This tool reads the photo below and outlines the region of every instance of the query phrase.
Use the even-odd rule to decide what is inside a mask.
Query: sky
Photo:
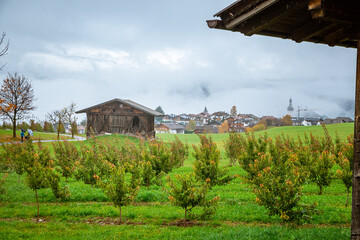
[[[207,28],[206,20],[214,19],[213,15],[231,4],[235,0],[159,0],[155,1],[141,0],[128,1],[118,0],[66,0],[60,1],[38,0],[0,0],[0,31],[6,32],[6,38],[10,43],[8,54],[0,59],[0,65],[7,63],[0,73],[0,79],[16,72],[25,76],[31,81],[36,98],[34,115],[42,121],[51,110],[60,109],[75,101],[78,110],[116,98],[129,99],[153,109],[160,105],[166,113],[201,113],[206,105],[209,112],[223,111],[230,112],[231,106],[236,105],[238,113],[251,113],[258,116],[271,115],[279,117],[286,115],[290,96],[295,110],[299,108],[315,109],[317,113],[330,117],[343,116],[354,117],[354,107],[356,50],[304,42],[299,44],[289,40],[259,36],[248,37],[238,33]],[[85,114],[79,115],[79,119],[85,118]]]

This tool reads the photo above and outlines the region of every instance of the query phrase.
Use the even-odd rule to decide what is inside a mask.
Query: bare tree
[[[6,44],[0,51],[0,57],[6,55],[8,51],[9,46],[9,42],[8,40]],[[5,45],[5,40],[6,34],[7,33],[3,32],[1,37],[0,38],[0,45],[1,47],[4,43]],[[5,64],[1,66],[0,69],[0,70],[4,69],[2,68],[7,64]]]
[[[16,138],[16,125],[18,120],[23,118],[32,111],[36,109],[36,108],[33,104],[36,99],[34,93],[32,86],[28,79],[25,76],[15,73],[12,75],[8,74],[7,78],[3,80],[3,83],[0,90],[0,116],[10,119],[13,126],[13,137]]]
[[[59,139],[59,138],[61,127],[66,121],[67,112],[67,108],[66,107],[60,110],[54,110],[51,112],[47,114],[47,118],[48,118],[50,122],[57,125],[57,139]]]
[[[77,133],[77,118],[75,114],[76,103],[72,102],[67,108],[66,116],[66,120],[67,120],[71,127],[71,130],[72,138],[74,138],[74,134]]]

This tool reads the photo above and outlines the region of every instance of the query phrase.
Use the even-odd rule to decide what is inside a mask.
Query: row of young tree
[[[317,212],[316,207],[317,203],[307,204],[302,204],[301,201],[303,186],[309,183],[313,183],[317,185],[321,196],[324,188],[329,186],[334,179],[340,179],[344,184],[347,194],[345,206],[348,206],[350,189],[352,185],[353,147],[353,138],[351,135],[345,143],[338,137],[333,141],[324,125],[324,137],[305,134],[304,139],[299,138],[296,140],[287,136],[282,135],[272,139],[266,135],[256,138],[254,134],[247,134],[246,136],[238,134],[230,134],[229,139],[225,143],[226,153],[230,160],[231,165],[238,163],[247,172],[246,181],[252,185],[256,198],[256,202],[265,207],[268,211],[269,215],[279,215],[284,221],[297,222],[308,219]]]
[[[40,146],[35,149],[31,143],[23,144],[4,145],[1,159],[7,159],[0,165],[21,175],[25,172],[28,185],[35,190],[45,187],[51,187],[57,199],[66,199],[69,195],[68,189],[59,186],[60,173],[66,180],[72,177],[92,186],[101,187],[110,200],[118,207],[121,222],[121,207],[133,202],[138,192],[140,187],[148,188],[152,185],[163,185],[162,179],[175,168],[181,167],[188,155],[188,146],[178,139],[168,144],[157,140],[146,142],[141,140],[137,143],[129,141],[122,144],[115,142],[100,142],[93,140],[90,146],[84,145],[79,149],[69,142],[59,142],[53,143],[54,157],[50,155],[48,149]],[[267,136],[257,138],[250,134],[244,135],[232,133],[225,143],[226,152],[232,165],[238,162],[247,173],[246,182],[251,185],[256,196],[256,202],[265,207],[270,215],[277,215],[285,222],[299,222],[308,220],[317,212],[316,207],[317,203],[307,204],[301,204],[302,191],[304,184],[315,183],[319,188],[319,194],[322,194],[324,187],[328,186],[335,177],[342,180],[349,194],[352,178],[353,145],[351,136],[346,143],[338,137],[333,142],[324,126],[325,133],[324,138],[306,134],[304,140],[281,136],[273,140]],[[212,186],[226,184],[236,177],[229,175],[227,169],[220,167],[220,152],[210,137],[200,135],[200,146],[193,145],[194,153],[193,172],[189,174],[177,175],[173,179],[167,176],[169,200],[173,204],[184,208],[185,220],[194,207],[203,207],[203,213],[197,217],[206,218],[215,213],[219,197],[208,199],[207,194]],[[42,178],[41,184],[32,183],[33,176],[38,182]],[[336,163],[337,171],[333,173],[333,168]]]
[[[121,223],[121,208],[133,202],[138,192],[140,187],[148,188],[152,185],[163,185],[163,178],[174,169],[182,166],[189,153],[189,147],[177,138],[168,144],[158,140],[148,141],[141,140],[137,143],[128,141],[123,144],[116,142],[99,142],[93,139],[90,146],[84,145],[78,149],[71,143],[66,141],[53,143],[54,156],[50,155],[49,148],[41,145],[35,147],[33,143],[4,145],[2,147],[1,160],[2,172],[16,172],[20,176],[25,173],[26,184],[33,189],[38,203],[37,190],[44,188],[51,188],[57,200],[65,200],[71,196],[67,187],[59,186],[60,174],[67,182],[67,178],[74,178],[92,186],[100,187],[118,209]],[[208,199],[207,192],[212,186],[226,184],[234,178],[228,175],[226,170],[219,168],[220,153],[212,139],[200,135],[201,143],[199,147],[193,146],[195,159],[193,172],[186,175],[176,175],[174,179],[167,176],[168,187],[169,199],[171,203],[184,209],[185,221],[194,207],[201,206],[204,211],[198,217],[206,218],[215,213],[218,197]],[[4,179],[0,183],[0,189]]]

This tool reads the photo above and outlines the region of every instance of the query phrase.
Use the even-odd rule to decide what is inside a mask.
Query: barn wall
[[[106,104],[99,107],[90,109],[87,113],[87,136],[96,135],[104,133],[134,134],[139,134],[143,136],[149,135],[149,137],[155,137],[154,126],[154,116],[148,114],[144,112],[127,105],[117,102]]]

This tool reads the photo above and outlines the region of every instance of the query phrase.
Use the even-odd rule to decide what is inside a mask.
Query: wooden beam
[[[342,42],[350,39],[344,28],[343,26],[335,31],[329,34],[324,37],[324,41],[330,46],[335,46],[337,43]]]
[[[249,11],[245,13],[240,15],[241,16],[236,17],[230,21],[229,22],[225,22],[225,26],[227,29],[231,29],[238,25],[239,24],[249,19],[257,14],[262,11],[279,1],[280,0],[267,0],[256,6],[252,9]],[[232,14],[235,15],[237,14]]]
[[[354,153],[353,174],[352,199],[352,208],[351,231],[351,240],[360,240],[360,37],[359,35],[357,45],[357,54],[356,77],[355,102],[355,118],[354,141]]]
[[[215,14],[214,17],[219,17],[224,21],[222,22],[227,22],[229,21],[238,15],[239,15],[250,10],[252,8],[262,2],[264,0],[243,0],[235,2],[234,3],[230,5],[226,8]]]
[[[323,0],[312,5],[310,7],[310,2],[308,7],[314,19],[324,18],[324,20],[341,23],[360,25],[360,5],[359,1],[349,0]]]
[[[292,34],[292,39],[297,42],[300,42],[305,41],[329,29],[333,28],[336,24],[330,24],[326,22],[323,22],[314,20],[309,22],[303,26],[295,30]]]
[[[282,0],[271,8],[271,12],[266,10],[259,14],[258,14],[256,18],[252,18],[243,23],[239,25],[237,29],[246,35],[250,36],[259,32],[264,29],[269,27],[275,22],[280,19],[289,15],[295,11],[299,10],[307,5],[307,0],[298,0],[286,1]]]

